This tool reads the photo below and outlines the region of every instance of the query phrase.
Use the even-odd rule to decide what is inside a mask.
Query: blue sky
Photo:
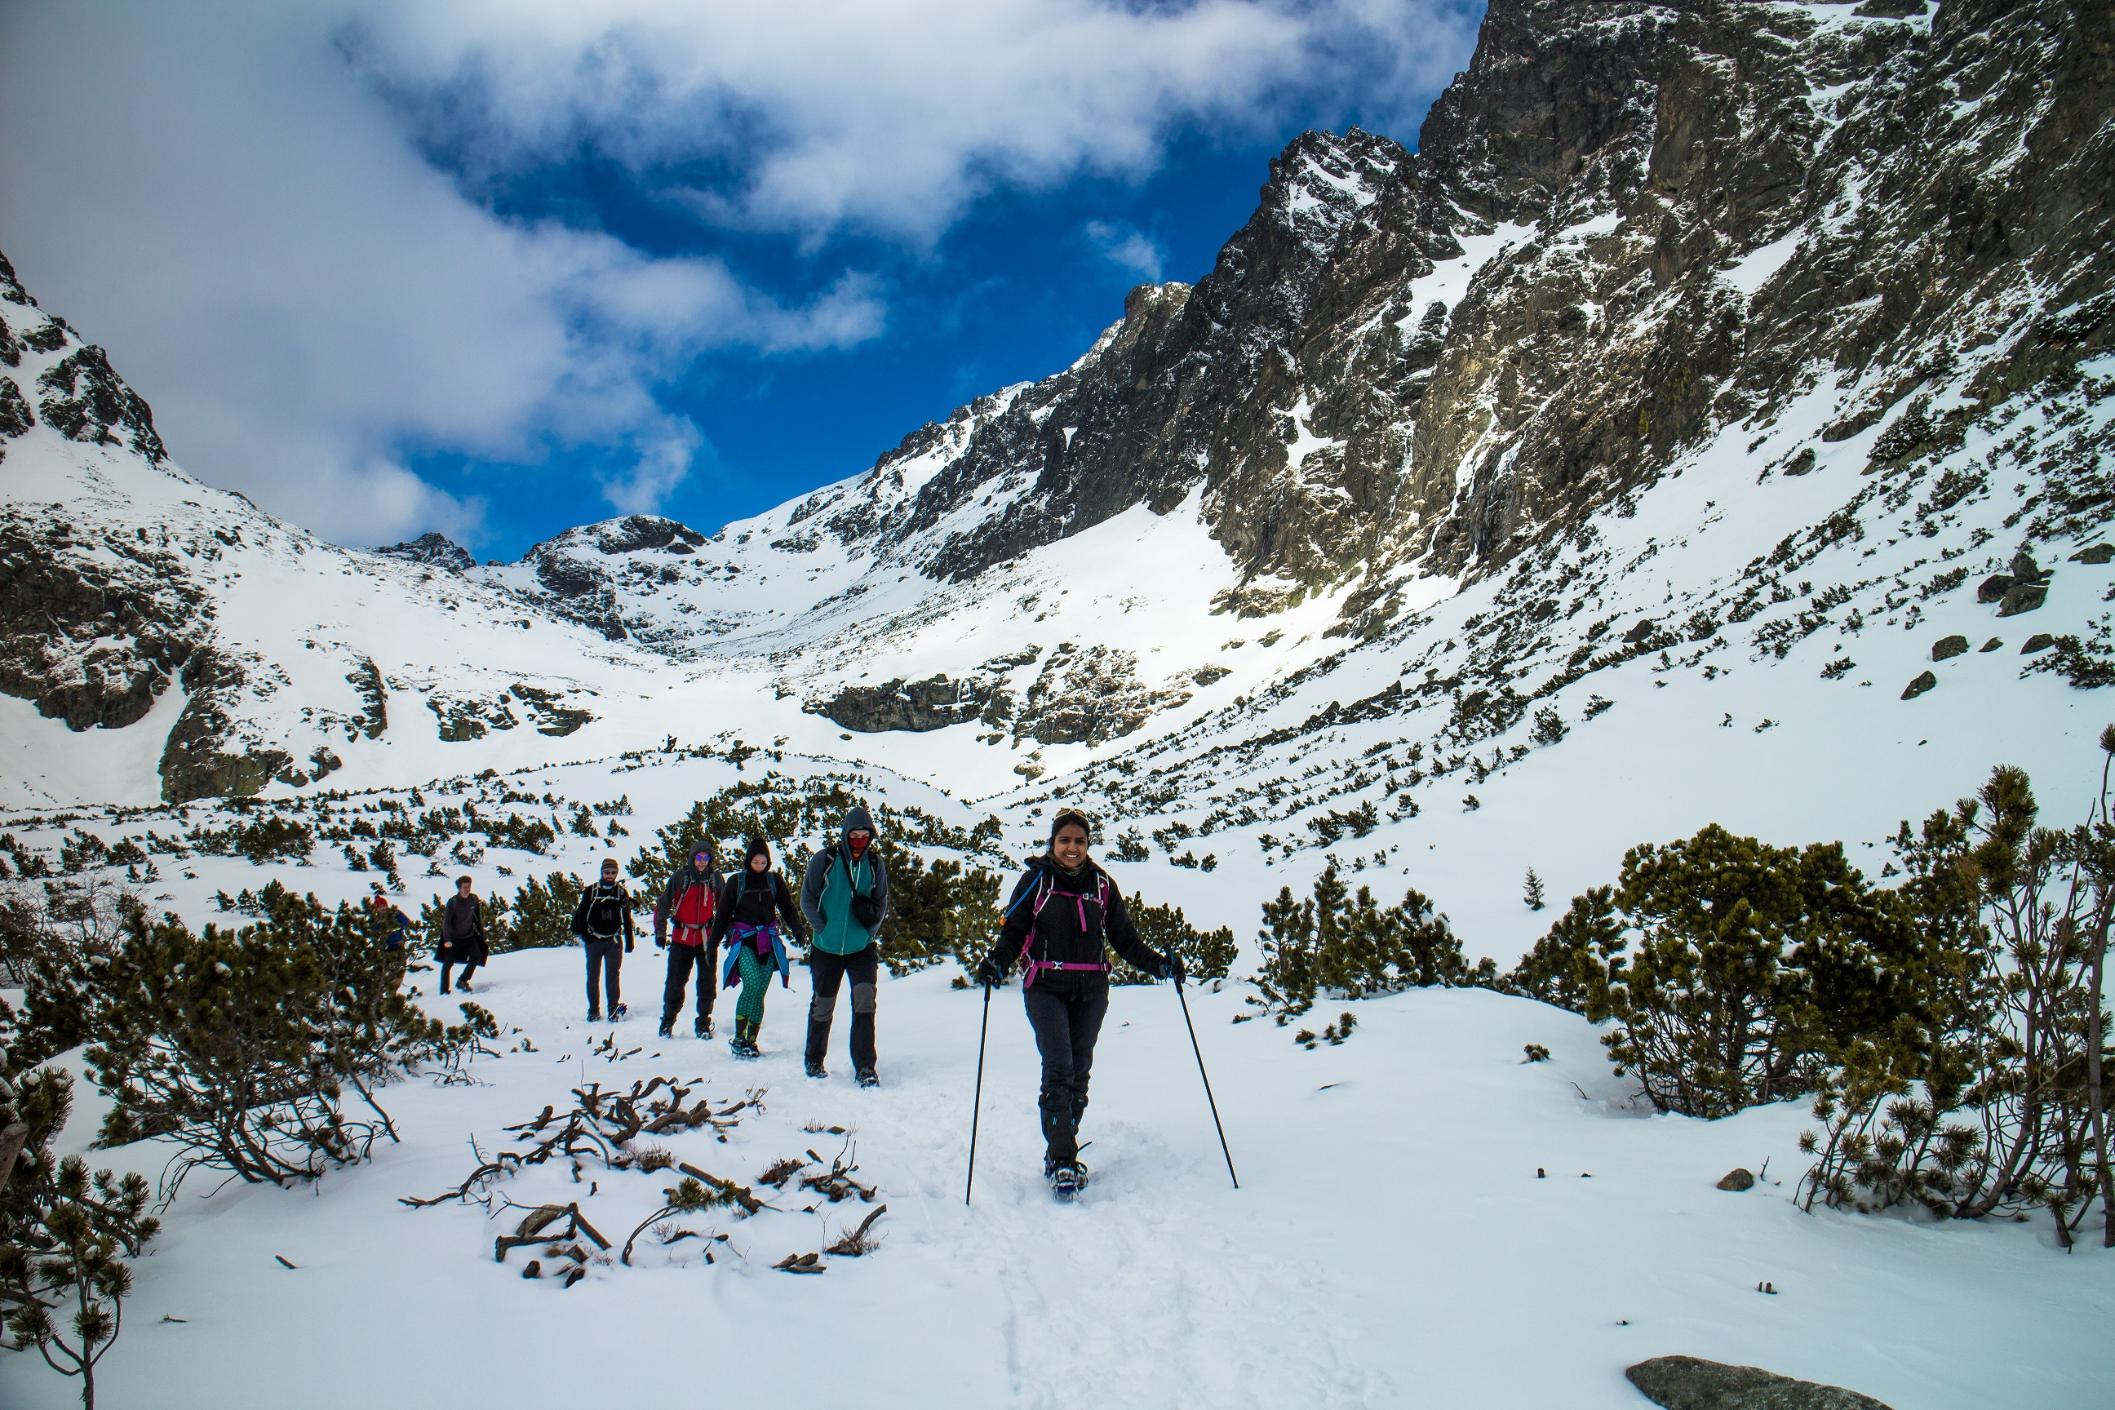
[[[1449,0],[1210,0],[1152,3],[811,0],[797,9],[690,0],[571,0],[80,6],[49,0],[0,17],[1,244],[34,294],[97,342],[151,403],[178,462],[342,543],[379,543],[437,527],[489,557],[512,558],[549,533],[618,512],[663,511],[707,531],[864,468],[908,432],[980,393],[1061,370],[1120,312],[1124,291],[1147,278],[1195,280],[1251,212],[1271,156],[1302,129],[1359,124],[1411,144],[1426,107],[1468,57],[1482,6]]]

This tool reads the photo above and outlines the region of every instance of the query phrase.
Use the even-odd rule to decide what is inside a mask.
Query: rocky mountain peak
[[[475,560],[469,552],[438,532],[428,532],[413,540],[372,550],[381,555],[461,573],[475,567]]]

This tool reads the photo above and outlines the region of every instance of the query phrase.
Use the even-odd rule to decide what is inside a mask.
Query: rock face
[[[1677,454],[1735,422],[1753,424],[1824,378],[1893,366],[1826,433],[1838,440],[1885,421],[1873,463],[1899,467],[1957,444],[1960,423],[1909,398],[1956,350],[2002,339],[2015,348],[1977,389],[1995,401],[2115,344],[2115,301],[2097,251],[2112,243],[2108,48],[2087,40],[2108,6],[1966,0],[1827,8],[1701,0],[1493,0],[1472,63],[1431,110],[1414,153],[1374,133],[1303,134],[1274,161],[1255,213],[1196,286],[1142,286],[1089,354],[1059,376],[990,396],[908,437],[851,490],[818,493],[796,517],[849,543],[873,543],[883,522],[904,539],[903,556],[931,575],[959,580],[1135,506],[1164,513],[1191,495],[1245,579],[1224,606],[1266,608],[1324,584],[1369,580],[1347,612],[1387,608],[1396,566],[1476,577],[1657,477]],[[2002,301],[2038,283],[2078,313],[2007,331]],[[1957,98],[1978,99],[1969,136]]]
[[[925,732],[975,720],[998,697],[988,685],[974,681],[955,681],[942,674],[914,682],[896,678],[876,687],[850,686],[831,698],[805,707],[812,713],[819,713],[850,730],[871,732],[895,730]]]
[[[0,515],[0,691],[34,702],[40,712],[77,730],[125,727],[145,716],[201,642],[211,621],[205,594],[188,584],[174,555],[120,533],[79,534],[65,521],[36,520],[10,509]]]
[[[373,550],[378,554],[461,573],[475,566],[475,561],[470,553],[443,535],[435,532],[429,532],[411,541],[383,547]]]
[[[1791,1378],[1757,1368],[1729,1365],[1687,1356],[1663,1356],[1627,1367],[1626,1375],[1644,1396],[1669,1410],[1890,1410],[1884,1402],[1851,1390]]]
[[[1931,659],[1935,662],[1941,662],[1966,653],[1970,647],[1965,635],[1954,634],[1941,639],[1934,644],[1931,651]]]

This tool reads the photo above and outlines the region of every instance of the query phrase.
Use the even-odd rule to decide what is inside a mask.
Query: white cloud
[[[1329,110],[1342,92],[1400,92],[1413,107],[1468,53],[1476,11],[1459,0],[1005,0],[810,0],[793,7],[706,0],[318,0],[181,5],[11,5],[0,50],[0,241],[32,290],[99,342],[149,399],[180,464],[347,542],[382,540],[442,524],[476,535],[479,504],[417,481],[404,462],[423,451],[532,463],[573,448],[636,462],[604,488],[620,507],[653,508],[712,456],[708,437],[656,395],[703,353],[799,354],[878,338],[888,322],[883,290],[861,273],[823,267],[798,303],[772,300],[713,258],[652,258],[602,233],[498,220],[477,196],[487,185],[587,151],[628,168],[640,186],[717,224],[796,236],[813,270],[833,233],[852,230],[929,243],[988,190],[1055,185],[1081,173],[1147,174],[1175,131]],[[1100,243],[1109,259],[1157,279],[1162,252],[1132,229]],[[426,158],[445,149],[452,175]]]
[[[588,147],[644,173],[708,167],[717,179],[675,177],[672,194],[711,221],[814,235],[848,226],[923,242],[937,237],[980,195],[1000,185],[1047,186],[1084,172],[1140,176],[1153,168],[1177,125],[1241,125],[1339,104],[1345,91],[1401,95],[1419,108],[1468,55],[1481,7],[1472,0],[1197,0],[1193,3],[1121,4],[1103,0],[1019,0],[983,5],[950,0],[806,0],[798,7],[683,0],[457,0],[447,5],[387,0],[349,31],[348,47],[380,86],[419,103],[433,136],[487,175]]]
[[[206,480],[245,491],[267,509],[347,542],[374,542],[436,526],[476,536],[479,506],[419,482],[401,460],[421,448],[536,461],[554,444],[651,445],[621,494],[633,506],[679,485],[705,437],[657,404],[653,384],[705,349],[808,350],[855,344],[881,331],[885,310],[871,282],[847,274],[805,306],[785,307],[745,286],[714,259],[652,259],[605,235],[497,220],[419,156],[398,116],[348,67],[333,41],[337,22],[312,6],[198,7],[143,4],[12,8],[0,57],[0,185],[9,194],[0,239],[29,289],[112,353],[117,366],[150,400],[176,460]]]
[[[1125,223],[1091,219],[1084,227],[1084,232],[1097,251],[1114,264],[1148,282],[1160,282],[1165,262],[1165,253],[1154,240],[1143,232]]]

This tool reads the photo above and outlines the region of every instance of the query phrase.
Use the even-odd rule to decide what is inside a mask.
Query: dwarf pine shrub
[[[1581,895],[1509,978],[1511,988],[1616,1024],[1603,1038],[1620,1072],[1633,1072],[1656,1109],[1712,1118],[1812,1090],[1829,1060],[1855,1042],[1889,1030],[1904,1016],[1930,1012],[1937,948],[1900,896],[1871,888],[1833,842],[1799,849],[1776,847],[1711,825],[1687,841],[1631,848],[1617,885]]]
[[[132,1286],[127,1258],[137,1258],[158,1232],[158,1221],[146,1214],[150,1193],[146,1180],[135,1172],[120,1177],[105,1169],[92,1172],[78,1155],[57,1159],[49,1148],[72,1108],[72,1076],[59,1068],[24,1069],[0,1047],[0,1329],[14,1349],[34,1348],[54,1371],[82,1379],[82,1401],[87,1410],[95,1405],[95,1368],[114,1343],[122,1326],[120,1305]]]
[[[107,1145],[149,1138],[171,1141],[180,1148],[162,1178],[165,1199],[194,1168],[218,1169],[245,1181],[291,1184],[366,1158],[377,1138],[397,1136],[376,1092],[396,1076],[475,1042],[477,1023],[449,1027],[424,1015],[403,991],[408,952],[386,949],[374,923],[348,905],[329,910],[313,898],[280,893],[264,922],[230,930],[211,925],[196,934],[175,917],[130,919],[122,942],[85,979],[80,990],[89,1000],[88,1070],[114,1101],[100,1134]]]
[[[1311,898],[1296,899],[1288,886],[1263,906],[1263,927],[1258,938],[1263,960],[1257,975],[1258,1002],[1282,1024],[1307,1010],[1323,994],[1352,1000],[1414,987],[1496,982],[1489,962],[1472,971],[1446,917],[1436,912],[1430,899],[1412,888],[1397,907],[1383,907],[1364,886],[1353,895],[1332,864],[1316,880]]]
[[[2097,1203],[2104,1245],[2115,1247],[2115,1168],[2110,1146],[2109,1017],[2104,997],[2110,921],[2115,915],[2115,818],[2111,818],[2110,766],[2115,763],[2115,726],[2103,733],[2100,790],[2088,821],[2067,831],[2042,828],[2027,775],[2015,768],[1998,768],[1975,797],[1930,817],[1916,833],[1905,823],[1895,843],[1908,878],[1901,891],[1947,948],[1932,1008],[1845,1051],[1827,1074],[1813,1109],[1821,1127],[1802,1136],[1802,1149],[1816,1157],[1802,1184],[1802,1202],[1870,1210],[1912,1202],[1941,1217],[1963,1218],[2046,1209],[2064,1246],[2070,1244]]]

